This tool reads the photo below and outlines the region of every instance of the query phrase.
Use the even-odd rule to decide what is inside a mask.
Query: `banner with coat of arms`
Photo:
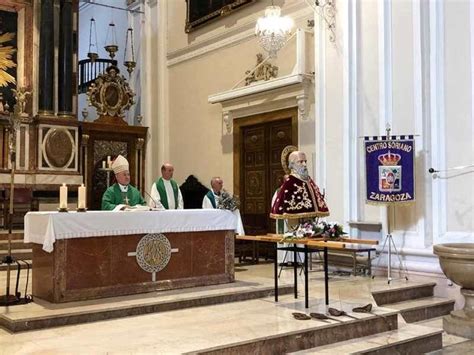
[[[383,204],[414,202],[415,198],[414,154],[415,150],[415,143],[412,135],[406,136],[386,136],[364,137],[364,144],[366,167],[366,199],[368,203]]]

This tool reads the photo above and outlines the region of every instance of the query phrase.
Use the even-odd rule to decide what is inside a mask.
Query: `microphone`
[[[460,170],[470,169],[474,167],[474,163],[470,165],[458,166],[452,167],[442,170],[436,170],[433,168],[429,168],[428,171],[430,173],[437,173],[441,172],[445,173],[453,171]]]
[[[155,204],[155,208],[160,208],[158,207],[162,204],[160,203],[158,203],[145,189],[144,192],[154,203]]]

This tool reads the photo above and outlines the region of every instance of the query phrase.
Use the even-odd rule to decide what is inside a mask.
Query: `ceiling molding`
[[[167,63],[168,67],[175,65],[180,63],[225,47],[233,46],[255,37],[254,30],[258,16],[254,15],[248,22],[238,26],[233,26],[227,31],[177,50],[168,53],[167,56],[168,61]],[[295,22],[296,22],[307,17],[313,18],[313,12],[311,8],[303,2],[302,2],[285,9],[285,15],[292,16]]]

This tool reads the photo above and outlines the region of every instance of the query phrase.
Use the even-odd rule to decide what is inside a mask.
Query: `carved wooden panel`
[[[272,196],[276,188],[280,186],[284,172],[280,163],[280,159],[281,153],[284,147],[292,143],[292,122],[290,117],[286,119],[244,127],[242,127],[241,148],[242,165],[240,192],[242,207],[241,211],[245,229],[247,234],[263,234],[273,231],[274,221],[269,219],[269,215]]]
[[[102,196],[106,189],[108,188],[107,183],[111,184],[115,182],[114,174],[101,169],[102,165],[102,161],[106,161],[108,155],[114,158],[120,154],[129,160],[128,153],[128,142],[96,140],[93,143],[93,162],[94,166],[92,172],[92,196]],[[101,208],[98,203],[100,201],[94,199],[91,204],[91,208],[97,209]]]
[[[145,141],[147,128],[143,127],[123,125],[115,125],[92,122],[81,122],[82,134],[82,148],[83,152],[82,171],[84,179],[89,187],[88,192],[88,205],[90,209],[100,209],[102,196],[107,187],[107,171],[102,169],[102,163],[110,155],[112,159],[120,154],[127,158],[130,166],[131,184],[143,190],[145,164]],[[113,172],[109,172],[109,180],[110,184],[115,182]]]

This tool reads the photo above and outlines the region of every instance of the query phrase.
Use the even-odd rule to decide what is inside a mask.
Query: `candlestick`
[[[86,188],[83,183],[78,189],[78,210],[85,210],[86,206]]]
[[[63,184],[60,188],[60,193],[59,210],[62,211],[67,211],[67,201],[68,189],[66,184],[64,182]]]

